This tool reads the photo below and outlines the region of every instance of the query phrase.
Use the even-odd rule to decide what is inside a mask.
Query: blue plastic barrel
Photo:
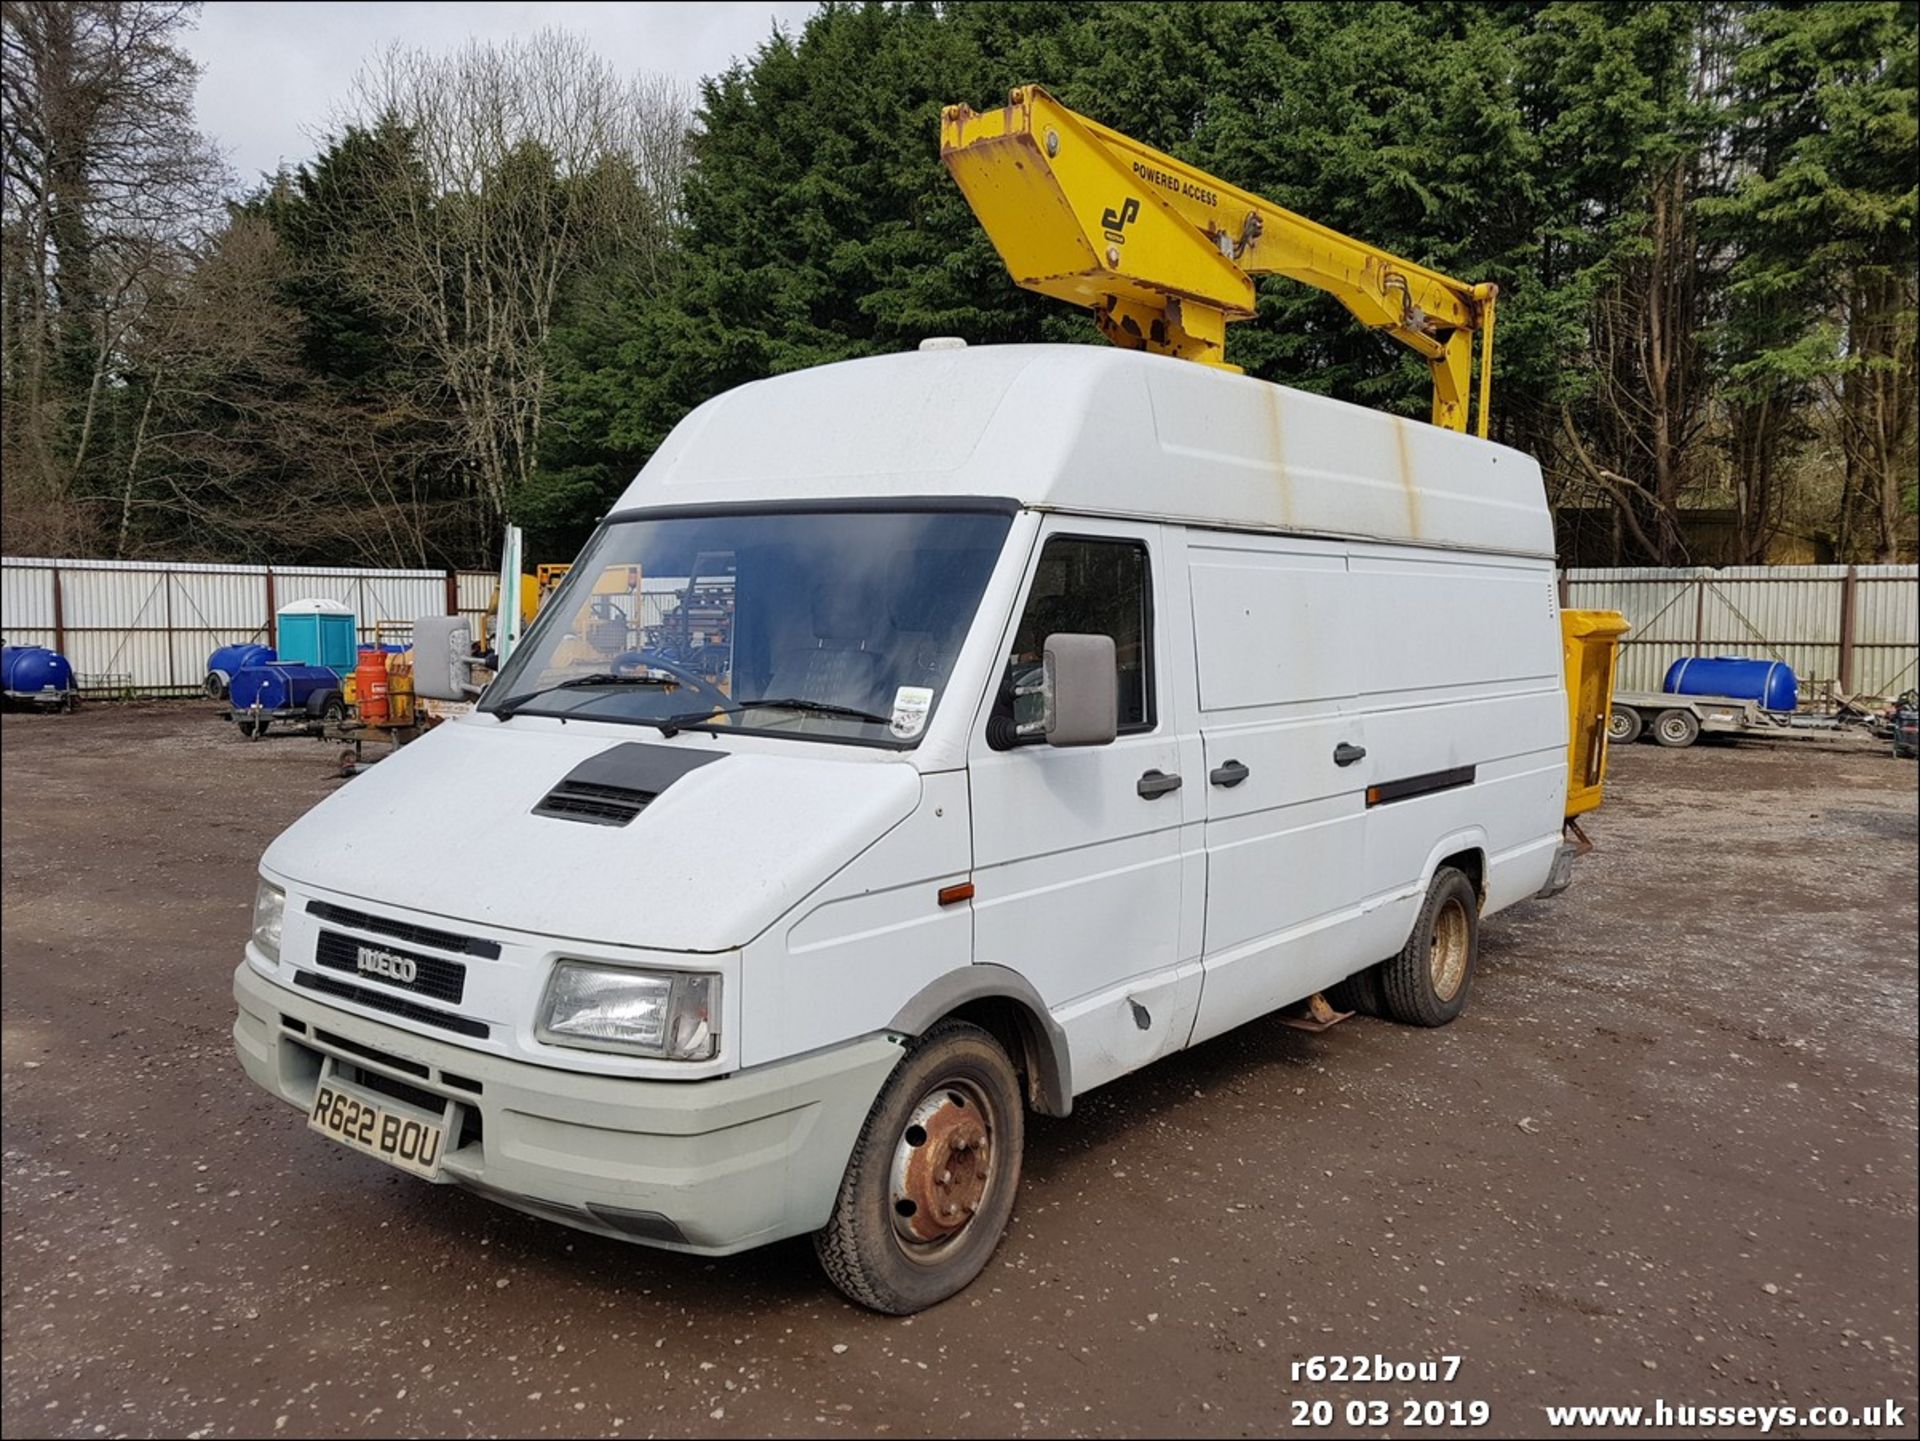
[[[243,668],[233,676],[230,692],[231,707],[237,713],[249,711],[257,704],[261,710],[269,713],[287,709],[304,707],[309,697],[323,690],[339,688],[341,682],[338,673],[325,667],[284,663],[273,663]]]
[[[32,699],[53,699],[63,697],[74,689],[71,665],[65,656],[46,647],[32,646],[9,646],[0,649],[0,690],[11,696]]]
[[[1668,694],[1723,697],[1753,702],[1770,711],[1791,712],[1797,708],[1798,679],[1791,667],[1782,662],[1735,656],[1687,657],[1675,661],[1667,671],[1662,688]]]
[[[234,675],[248,667],[275,663],[277,657],[272,647],[258,643],[240,643],[221,647],[212,652],[208,660],[204,684],[206,694],[217,699],[227,696]]]

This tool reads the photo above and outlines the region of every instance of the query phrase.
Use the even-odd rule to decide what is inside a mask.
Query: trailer
[[[1647,737],[1663,747],[1682,748],[1693,745],[1703,734],[1743,738],[1795,740],[1833,739],[1862,734],[1870,718],[1848,707],[1829,714],[1767,710],[1754,700],[1724,696],[1622,691],[1613,694],[1607,732],[1611,745],[1626,745]]]

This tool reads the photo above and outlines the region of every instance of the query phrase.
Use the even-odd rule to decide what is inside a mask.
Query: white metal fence
[[[44,645],[67,654],[82,691],[160,695],[198,692],[210,652],[223,645],[252,641],[273,644],[276,610],[291,601],[314,598],[340,601],[356,613],[360,640],[372,642],[379,622],[410,622],[422,615],[451,613],[478,589],[477,611],[492,593],[493,576],[480,575],[476,586],[440,570],[383,570],[150,563],[7,557],[0,560],[0,631],[8,645]]]
[[[488,572],[166,564],[6,557],[0,560],[0,630],[8,644],[47,645],[68,655],[84,690],[184,695],[198,690],[209,653],[222,644],[271,639],[278,607],[301,598],[333,598],[355,610],[362,640],[373,641],[376,623],[458,612],[478,621],[493,599],[496,577]],[[1740,653],[1782,660],[1795,667],[1807,694],[1829,680],[1848,693],[1891,695],[1920,682],[1920,566],[1575,569],[1562,578],[1566,605],[1620,610],[1635,627],[1625,642],[1618,682],[1622,689],[1658,690],[1667,665],[1682,655]],[[641,620],[656,627],[672,606],[671,581],[649,583]]]
[[[1920,568],[1912,565],[1576,569],[1564,573],[1562,598],[1571,607],[1619,610],[1634,626],[1624,643],[1616,684],[1623,690],[1658,691],[1670,662],[1685,655],[1744,655],[1784,661],[1799,675],[1804,700],[1829,681],[1847,694],[1895,695],[1920,681]]]

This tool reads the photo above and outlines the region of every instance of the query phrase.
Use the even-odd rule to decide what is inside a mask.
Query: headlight
[[[717,1053],[720,976],[703,973],[648,971],[562,960],[553,970],[536,1030],[540,1040],[557,1045],[626,1052],[680,1061],[706,1060]]]
[[[277,965],[280,955],[285,899],[285,894],[282,889],[263,880],[258,883],[253,916],[252,941]]]

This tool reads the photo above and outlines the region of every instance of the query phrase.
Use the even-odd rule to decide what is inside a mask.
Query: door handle
[[[1212,785],[1224,788],[1231,788],[1246,780],[1250,774],[1249,768],[1236,760],[1230,759],[1210,772],[1209,778]]]
[[[1344,767],[1355,763],[1364,758],[1368,751],[1363,747],[1343,742],[1334,747],[1333,760],[1337,766]]]
[[[1178,774],[1167,774],[1152,768],[1142,775],[1137,784],[1137,792],[1142,798],[1151,799],[1176,791],[1181,787],[1182,779]]]

